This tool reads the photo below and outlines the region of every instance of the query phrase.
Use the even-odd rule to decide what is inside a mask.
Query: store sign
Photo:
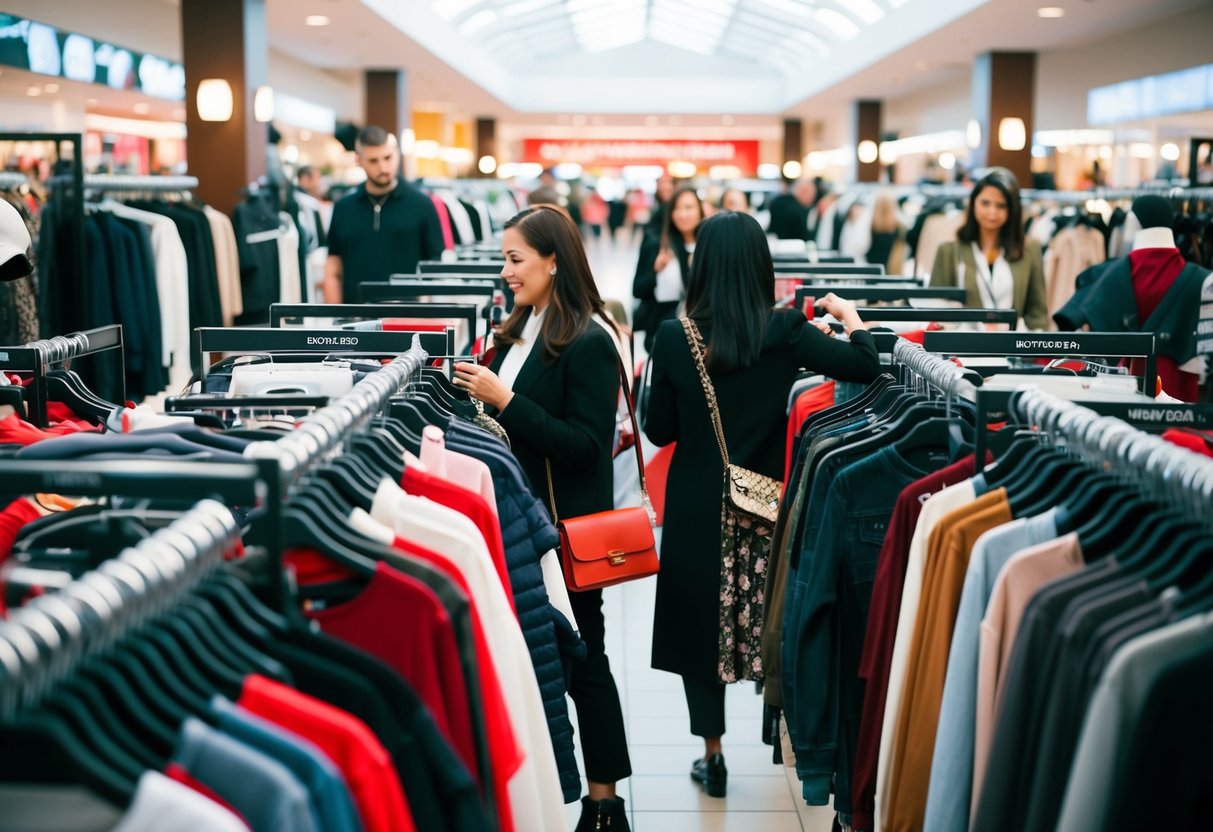
[[[113,89],[138,91],[153,97],[183,102],[185,96],[185,75],[183,66],[158,56],[136,52],[79,34],[62,32],[48,25],[9,14],[0,14],[0,64],[50,76],[88,83],[105,85]]]
[[[1202,66],[1091,89],[1088,94],[1088,122],[1094,125],[1113,124],[1175,114],[1213,109],[1213,64]]]
[[[759,145],[758,140],[719,140],[569,139],[524,139],[524,161],[549,166],[560,163],[577,163],[586,168],[602,168],[641,165],[658,165],[664,167],[671,162],[690,162],[701,168],[719,165],[729,165],[738,167],[742,175],[753,176],[758,165]]]

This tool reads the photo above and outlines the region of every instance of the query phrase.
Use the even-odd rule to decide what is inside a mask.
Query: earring
[[[553,267],[550,272],[551,275],[556,275],[557,271],[558,270],[554,267]]]

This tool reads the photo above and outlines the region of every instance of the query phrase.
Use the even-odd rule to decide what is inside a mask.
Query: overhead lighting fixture
[[[1155,147],[1151,143],[1145,142],[1134,142],[1128,146],[1128,152],[1130,157],[1140,159],[1152,159],[1155,155]]]
[[[782,173],[785,178],[791,180],[798,179],[802,173],[802,166],[800,162],[796,160],[787,160],[782,167]]]
[[[711,179],[721,181],[731,180],[741,178],[742,172],[738,166],[734,165],[715,165],[708,168],[708,174]]]
[[[511,17],[529,13],[555,4],[560,0],[518,0],[518,2],[511,3],[501,8],[501,14],[506,17]]]
[[[275,105],[273,89],[267,85],[263,85],[256,90],[254,98],[254,117],[257,122],[263,123],[267,123],[273,120]]]
[[[305,25],[312,27],[321,27],[328,26],[331,22],[329,16],[319,14],[305,16]]]
[[[778,165],[771,163],[763,163],[758,165],[757,172],[759,178],[767,180],[777,179],[780,174],[780,169]]]
[[[497,12],[491,9],[484,9],[471,15],[459,25],[460,32],[466,35],[471,35],[492,24],[497,20]]]
[[[38,97],[42,95],[43,91],[41,87],[32,85],[27,88],[27,96],[32,97]]]
[[[1113,156],[1113,148],[1109,145],[1104,145],[1099,148],[1099,157],[1104,160],[1110,160]]]
[[[230,121],[233,113],[233,92],[228,80],[220,78],[210,78],[200,81],[196,94],[196,105],[200,120],[208,122],[223,122]]]
[[[866,25],[872,25],[881,19],[884,15],[883,9],[873,0],[834,0],[835,4],[840,6]]]
[[[439,142],[432,140],[417,140],[414,144],[414,156],[419,159],[431,159],[438,158],[440,149]]]
[[[416,141],[416,136],[414,128],[404,128],[401,132],[399,139],[399,144],[402,154],[408,155],[414,152]]]
[[[999,147],[1005,151],[1015,152],[1022,151],[1026,146],[1027,140],[1026,129],[1023,119],[1016,117],[1007,117],[1000,120],[998,128],[998,139]]]
[[[1063,17],[1065,14],[1065,9],[1060,7],[1040,7],[1037,11],[1038,17],[1045,19],[1055,19]]]
[[[879,153],[879,149],[876,142],[869,140],[860,141],[857,147],[857,157],[858,161],[864,164],[871,164],[877,161]]]
[[[881,142],[878,151],[878,158],[882,165],[891,165],[895,163],[899,157],[896,147],[890,142]]]
[[[975,119],[970,119],[967,124],[965,133],[966,137],[966,143],[970,149],[976,149],[980,147],[982,142],[982,133],[981,124]]]
[[[956,158],[954,154],[950,152],[945,152],[939,155],[938,162],[940,167],[945,170],[952,170],[957,162]]]
[[[497,168],[497,161],[493,155],[484,155],[479,158],[477,166],[480,173],[487,176],[493,174]]]
[[[138,102],[133,107],[134,112],[139,115],[145,115],[149,113],[151,108],[149,104],[145,102]]]
[[[685,179],[693,177],[697,174],[698,169],[695,163],[689,161],[675,160],[668,163],[667,168],[669,175],[677,179]]]
[[[1180,149],[1177,144],[1168,142],[1162,145],[1160,149],[1160,155],[1164,160],[1171,161],[1177,161],[1180,157]]]
[[[43,91],[48,94],[54,94],[59,92],[60,88],[59,84],[55,83],[47,83],[43,85]]]
[[[850,18],[840,12],[831,8],[817,8],[812,15],[817,22],[828,29],[838,40],[848,40],[859,34],[860,26]]]

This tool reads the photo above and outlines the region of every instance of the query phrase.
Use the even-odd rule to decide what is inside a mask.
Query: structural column
[[[780,161],[781,167],[788,162],[793,161],[800,165],[804,156],[803,125],[800,119],[788,118],[783,120],[783,153]]]
[[[182,50],[186,81],[187,156],[189,172],[199,178],[198,197],[227,214],[241,200],[241,190],[267,173],[267,126],[254,119],[254,100],[257,89],[265,84],[268,49],[265,2],[261,0],[181,0]],[[231,114],[224,121],[202,121],[198,106],[198,88],[204,80],[226,82],[231,94]],[[222,89],[222,84],[212,84],[211,88]]]
[[[854,113],[854,133],[857,158],[856,181],[863,182],[880,182],[881,164],[879,157],[879,148],[881,141],[882,101],[877,100],[860,100],[855,102]]]
[[[990,52],[979,55],[975,60],[971,96],[973,117],[980,127],[980,143],[971,155],[971,168],[1002,166],[1012,171],[1023,187],[1031,187],[1031,146],[1034,127],[1034,84],[1036,57],[1035,52]]]
[[[400,138],[403,131],[411,127],[411,112],[408,101],[406,76],[403,70],[366,70],[365,75],[365,124],[379,126]]]
[[[501,160],[497,158],[496,141],[496,119],[482,117],[476,119],[474,154],[476,158],[473,176],[490,177],[494,175],[492,171],[486,172],[480,170],[478,164],[480,159],[486,156],[494,157],[495,162],[499,164]]]

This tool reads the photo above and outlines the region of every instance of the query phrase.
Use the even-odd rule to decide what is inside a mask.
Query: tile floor
[[[647,832],[829,832],[833,813],[829,808],[804,806],[794,771],[771,763],[771,749],[760,740],[762,703],[751,682],[729,686],[726,702],[727,733],[724,738],[724,751],[729,772],[728,795],[722,799],[708,798],[689,777],[690,762],[702,754],[702,741],[690,734],[686,706],[679,677],[649,667],[655,583],[654,578],[607,589],[604,603],[607,631],[607,649],[623,703],[634,775],[619,784],[619,794],[625,799],[633,831]],[[579,803],[567,806],[570,830],[574,827],[580,812]]]

